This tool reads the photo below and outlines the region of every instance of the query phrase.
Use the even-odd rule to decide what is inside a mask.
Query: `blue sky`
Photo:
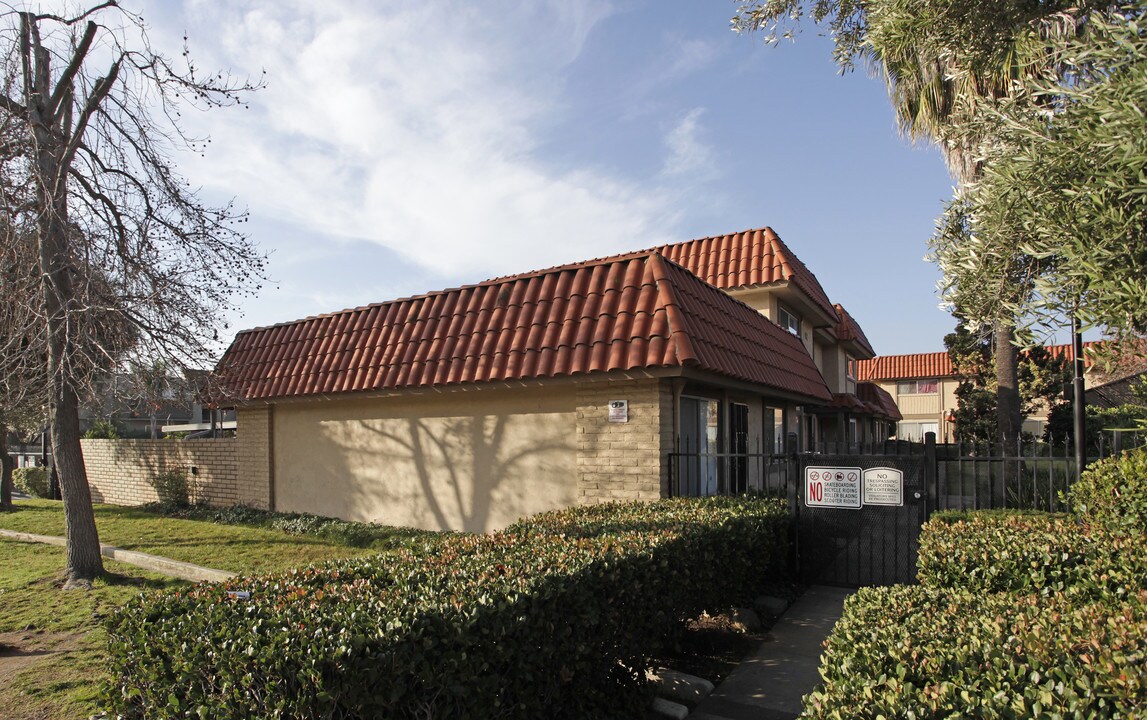
[[[473,2],[333,0],[187,0],[136,4],[151,25],[153,44],[177,55],[184,31],[200,67],[228,67],[241,74],[266,71],[267,88],[251,97],[251,107],[192,115],[191,128],[213,138],[206,156],[180,159],[187,177],[215,201],[233,197],[250,210],[250,234],[270,256],[271,283],[230,322],[232,331],[670,242],[771,225],[817,276],[829,295],[856,316],[880,355],[939,350],[953,320],[937,307],[935,268],[923,260],[936,215],[953,186],[937,149],[912,145],[898,135],[883,84],[862,71],[840,76],[830,58],[831,43],[809,28],[794,42],[766,48],[759,37],[735,35],[728,26],[736,4],[722,0]]]

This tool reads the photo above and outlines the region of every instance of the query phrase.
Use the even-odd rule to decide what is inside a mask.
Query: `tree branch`
[[[98,27],[95,22],[89,21],[80,43],[74,52],[71,60],[59,78],[54,91],[43,111],[48,118],[54,118],[61,101],[71,90],[73,80],[81,68],[94,39]]]

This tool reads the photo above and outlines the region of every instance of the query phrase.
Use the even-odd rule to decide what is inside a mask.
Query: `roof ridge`
[[[670,338],[677,349],[676,355],[680,363],[695,363],[699,360],[687,328],[674,288],[674,284],[667,271],[666,262],[671,262],[658,252],[654,251],[649,255],[649,266],[658,287],[658,293],[662,298],[661,304],[665,309],[670,329]]]
[[[564,264],[547,268],[493,278],[474,283],[366,304],[308,316],[298,319],[240,330],[236,335],[294,325],[309,321],[329,318],[349,313],[364,311],[396,304],[423,300],[459,292],[504,284],[510,282],[548,275],[564,271],[615,263],[659,253],[654,248],[649,250],[633,251],[617,255]]]

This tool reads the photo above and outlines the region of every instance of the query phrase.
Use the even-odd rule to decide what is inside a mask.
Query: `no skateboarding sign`
[[[861,469],[856,467],[839,468],[833,467],[807,467],[805,471],[804,493],[806,506],[857,509],[861,508]]]

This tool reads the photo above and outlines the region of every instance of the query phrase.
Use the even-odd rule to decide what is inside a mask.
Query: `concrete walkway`
[[[221,581],[234,577],[234,573],[204,567],[151,554],[121,549],[110,545],[100,544],[101,554],[106,557],[172,577],[193,581]],[[50,536],[0,529],[0,538],[24,542],[49,544],[63,547],[67,544],[64,537]]]
[[[780,617],[755,654],[745,659],[713,693],[698,705],[688,717],[692,720],[788,720],[798,717],[802,710],[802,697],[812,691],[821,679],[818,671],[823,642],[841,614],[844,600],[852,591],[847,589],[816,586],[810,588]]]

